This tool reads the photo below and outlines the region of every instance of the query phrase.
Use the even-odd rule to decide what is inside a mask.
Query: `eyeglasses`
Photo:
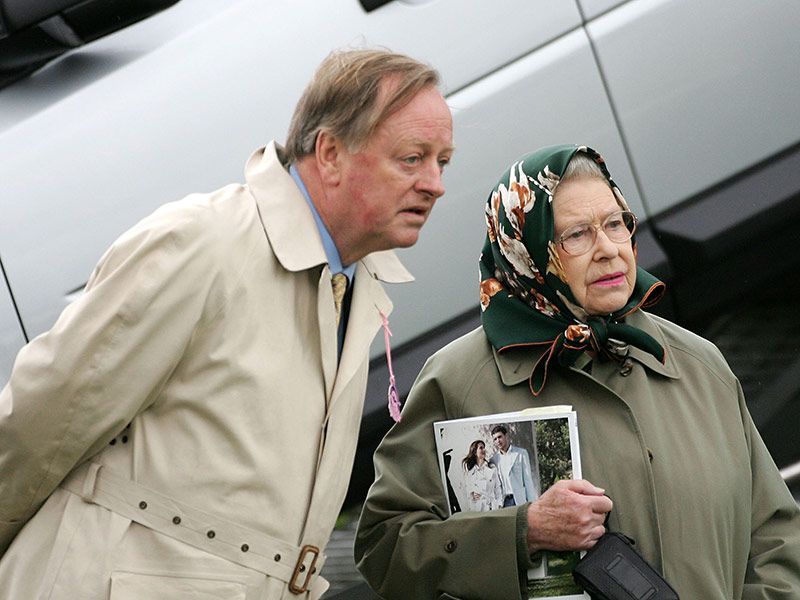
[[[566,253],[575,256],[585,254],[594,246],[597,235],[597,231],[601,228],[608,239],[616,243],[621,243],[629,240],[635,231],[637,221],[635,215],[629,211],[618,211],[605,218],[600,227],[598,227],[592,223],[582,223],[569,228],[560,235],[557,241]]]

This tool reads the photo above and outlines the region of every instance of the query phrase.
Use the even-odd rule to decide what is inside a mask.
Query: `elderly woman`
[[[686,600],[795,600],[800,597],[800,513],[752,423],[738,382],[715,345],[642,309],[659,298],[664,285],[636,265],[635,219],[597,152],[587,147],[558,146],[541,149],[511,166],[490,195],[486,209],[488,235],[480,261],[482,326],[439,351],[426,363],[406,403],[402,421],[391,430],[375,455],[376,479],[364,507],[355,544],[359,568],[377,592],[387,599],[420,598],[506,600],[526,595],[525,574],[533,555],[542,550],[586,550],[602,535],[604,518],[610,510],[609,528],[634,537],[638,550]],[[461,513],[449,518],[438,470],[432,421],[570,403],[577,412],[584,481],[559,481],[532,503],[485,513]],[[474,569],[476,561],[488,559],[491,569]]]

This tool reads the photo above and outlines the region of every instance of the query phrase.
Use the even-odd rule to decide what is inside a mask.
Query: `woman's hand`
[[[536,500],[530,504],[527,512],[528,526],[527,541],[528,549],[531,554],[540,550],[569,551],[586,550],[592,547],[605,532],[604,522],[606,514],[612,510],[612,500],[604,495],[604,490],[595,486],[586,480],[560,480],[553,485]]]

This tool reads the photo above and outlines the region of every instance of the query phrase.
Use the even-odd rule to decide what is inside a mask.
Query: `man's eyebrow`
[[[428,150],[431,146],[430,142],[417,138],[411,138],[406,141],[411,145],[422,147]],[[441,153],[452,153],[456,150],[454,145],[449,145],[442,149]]]

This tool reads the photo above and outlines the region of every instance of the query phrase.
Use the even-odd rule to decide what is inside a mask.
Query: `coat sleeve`
[[[800,597],[800,510],[789,492],[750,417],[744,404],[744,399],[740,388],[739,393],[740,406],[745,420],[745,428],[750,446],[752,479],[752,502],[751,543],[742,596],[742,600],[795,600]]]
[[[180,214],[167,218],[163,209],[122,236],[104,255],[90,278],[84,294],[65,309],[51,330],[37,337],[19,352],[10,380],[0,394],[0,555],[4,552],[21,527],[76,465],[99,451],[140,412],[149,407],[181,357],[207,300],[209,280],[208,246],[198,235],[202,228],[197,215]]]
[[[402,421],[393,427],[379,446],[374,459],[376,478],[363,507],[355,544],[357,566],[373,588],[387,600],[415,598],[439,598],[507,600],[521,597],[516,541],[517,529],[515,508],[484,512],[462,512],[450,517],[438,467],[433,422],[448,418],[445,406],[449,396],[454,403],[461,395],[461,390],[444,390],[437,376],[436,355],[426,364],[411,392],[402,413]]]

